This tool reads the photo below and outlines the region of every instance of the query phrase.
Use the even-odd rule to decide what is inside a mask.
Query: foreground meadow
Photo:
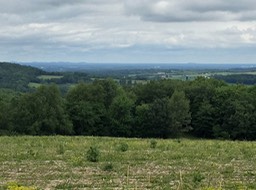
[[[256,142],[223,141],[213,140],[199,140],[177,139],[170,140],[130,139],[99,137],[65,137],[61,136],[43,137],[35,137],[26,136],[22,137],[0,137],[0,189],[7,189],[11,181],[26,187],[34,187],[38,189],[150,189],[202,189],[206,190],[223,189],[256,189]],[[88,160],[88,151],[91,146],[99,151],[99,156],[95,163]]]

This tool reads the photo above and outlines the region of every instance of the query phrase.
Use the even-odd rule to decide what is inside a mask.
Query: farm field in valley
[[[56,79],[60,79],[64,77],[63,76],[55,75],[41,75],[36,78],[44,80]]]
[[[66,137],[60,136],[42,137],[22,136],[20,137],[0,137],[0,143],[1,147],[0,156],[0,189],[6,189],[9,182],[14,182],[27,187],[35,187],[38,189],[143,189],[202,189],[206,190],[223,189],[256,189],[256,142],[208,140],[173,139],[169,140],[155,139],[135,139],[100,137]],[[100,153],[98,162],[91,162],[87,159],[89,147],[95,147]]]

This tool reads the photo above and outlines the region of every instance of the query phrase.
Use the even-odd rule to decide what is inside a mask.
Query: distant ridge
[[[92,71],[113,70],[118,70],[151,69],[174,69],[189,70],[212,69],[220,70],[227,69],[233,69],[256,68],[256,64],[232,64],[226,63],[222,64],[192,63],[136,63],[98,63],[76,62],[21,62],[20,64],[24,65],[28,65],[39,68],[46,71],[54,72],[73,71],[78,72],[76,71],[83,72]]]
[[[26,66],[14,63],[4,62],[0,62],[0,88],[4,88],[11,89],[18,91],[26,91],[30,88],[28,86],[29,82],[34,81],[36,81],[38,76],[43,74],[46,72],[42,70],[31,66]]]

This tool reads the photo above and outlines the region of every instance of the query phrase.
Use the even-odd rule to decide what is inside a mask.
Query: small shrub
[[[28,150],[27,151],[27,156],[36,157],[37,157],[38,154],[39,153],[31,149],[30,149]]]
[[[57,152],[56,150],[57,154],[61,154],[60,155],[65,153],[65,149],[63,144],[59,144],[58,148],[57,146]]]
[[[100,153],[99,149],[96,147],[90,147],[88,151],[87,152],[87,160],[91,162],[98,162],[99,161]]]
[[[72,157],[70,161],[73,166],[78,167],[78,166],[82,166],[84,161],[83,157],[73,156],[75,157]]]
[[[157,144],[157,141],[155,140],[151,140],[150,143],[150,148],[154,148],[152,149],[156,148]]]
[[[127,143],[120,143],[118,150],[123,151],[121,152],[126,152],[127,151],[129,147]]]
[[[206,178],[202,175],[203,174],[196,172],[198,173],[194,173],[193,176],[193,182],[197,184],[199,183],[204,179]]]
[[[104,165],[103,170],[106,171],[112,171],[113,169],[113,164],[112,163],[108,163]]]

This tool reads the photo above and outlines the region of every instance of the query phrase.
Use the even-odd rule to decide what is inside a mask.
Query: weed
[[[118,149],[119,151],[126,152],[127,151],[129,147],[127,143],[120,143]]]
[[[34,187],[23,186],[18,184],[15,182],[9,182],[7,185],[7,190],[36,190],[36,188]]]
[[[150,148],[151,148],[155,149],[157,145],[157,141],[155,140],[151,140],[150,143]]]
[[[35,157],[37,154],[37,152],[33,151],[35,150],[30,149],[27,151],[27,155],[28,154],[33,157]]]
[[[114,168],[112,163],[108,163],[103,166],[103,171],[112,171],[113,169]]]
[[[193,174],[193,181],[196,185],[197,184],[201,183],[202,180],[206,178],[201,174],[202,173],[197,172]]]
[[[71,161],[71,164],[76,167],[81,166],[83,165],[84,159],[81,157],[77,156],[73,156],[70,161]]]
[[[99,161],[100,153],[99,149],[96,147],[91,146],[87,152],[87,160],[91,162],[98,162]]]
[[[56,150],[57,154],[59,154],[60,155],[65,153],[65,149],[63,144],[59,144],[57,148],[57,152]]]

